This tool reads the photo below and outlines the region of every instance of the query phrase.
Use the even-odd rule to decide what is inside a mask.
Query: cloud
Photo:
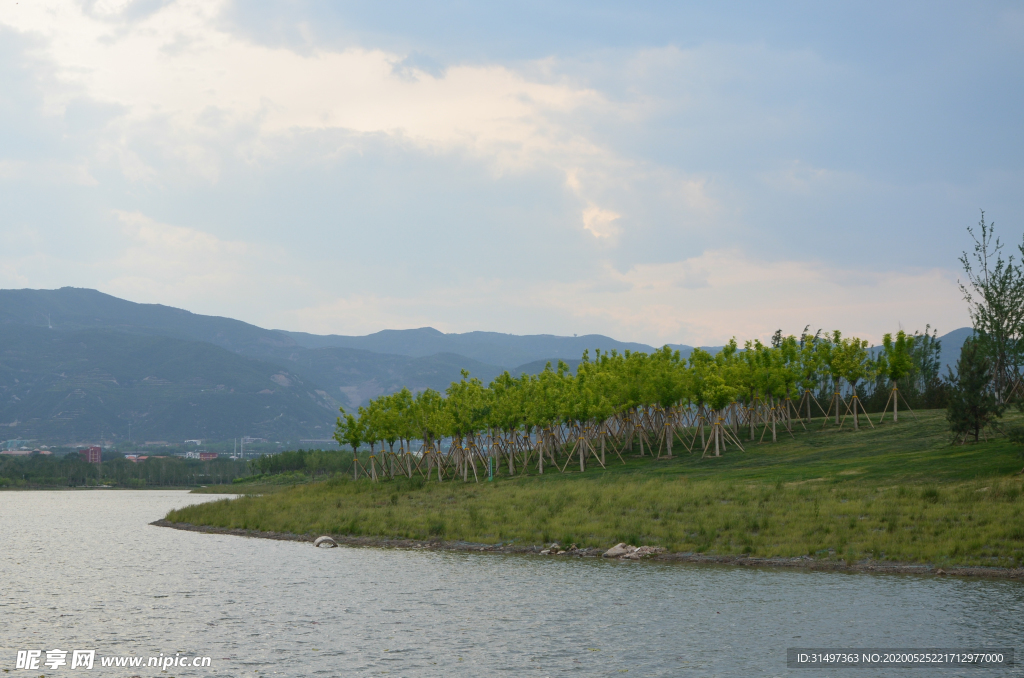
[[[49,91],[48,112],[58,114],[75,95],[122,108],[117,127],[124,133],[156,121],[178,133],[202,139],[208,132],[204,121],[214,111],[222,125],[252,127],[262,135],[285,135],[304,130],[343,129],[363,134],[387,134],[402,137],[417,145],[445,151],[456,148],[491,159],[500,171],[565,158],[591,158],[605,153],[596,144],[557,121],[556,116],[605,103],[595,91],[564,83],[532,81],[501,65],[453,65],[442,71],[398,53],[353,47],[342,50],[315,49],[307,53],[258,44],[224,31],[217,20],[226,0],[179,0],[137,20],[115,20],[128,3],[113,0],[94,4],[91,13],[80,3],[69,0],[48,3],[34,3],[0,18],[10,28],[45,38],[36,55],[51,62],[63,87]]]
[[[622,216],[618,213],[600,208],[591,204],[583,210],[582,217],[584,228],[597,238],[602,239],[607,239],[612,238],[620,234],[621,230],[615,223]]]

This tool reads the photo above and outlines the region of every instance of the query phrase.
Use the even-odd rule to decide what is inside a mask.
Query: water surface
[[[832,671],[786,669],[786,647],[936,647],[979,646],[1024,647],[1024,586],[1021,582],[797,571],[362,548],[315,549],[309,544],[192,533],[147,525],[173,508],[218,498],[175,491],[108,491],[0,492],[0,669],[14,669],[17,649],[96,649],[100,655],[183,653],[213,657],[212,668],[171,670],[96,668],[91,672],[45,669],[31,675],[458,676],[822,676],[1022,676],[1021,668],[964,671],[847,669]]]

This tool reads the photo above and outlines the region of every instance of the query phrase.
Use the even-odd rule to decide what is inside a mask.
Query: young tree
[[[870,363],[867,348],[869,342],[854,337],[843,339],[838,347],[839,356],[838,361],[843,377],[851,387],[851,402],[853,417],[854,430],[859,430],[858,407],[863,411],[863,406],[860,402],[857,393],[857,384],[860,379],[870,376]]]
[[[973,325],[979,337],[979,347],[990,357],[996,399],[1002,403],[1007,396],[1007,390],[1019,376],[1024,338],[1024,269],[1016,263],[1013,254],[1004,260],[1001,252],[1003,245],[994,234],[994,224],[986,224],[983,210],[979,224],[980,236],[971,228],[967,229],[974,241],[974,248],[971,257],[965,251],[960,259],[968,280],[967,284],[960,283],[960,288],[968,305]],[[1024,259],[1024,243],[1019,248]]]
[[[908,337],[904,331],[900,329],[894,341],[891,333],[884,334],[882,351],[876,362],[876,367],[878,371],[888,377],[892,385],[889,401],[885,404],[888,409],[888,402],[892,402],[894,406],[893,413],[893,421],[898,423],[898,404],[899,394],[898,383],[913,367],[912,353],[915,337]],[[880,421],[885,415],[884,409]]]
[[[947,416],[951,430],[956,437],[966,437],[969,433],[977,443],[982,430],[991,425],[1003,413],[1004,405],[999,402],[993,389],[992,364],[988,355],[977,338],[969,338],[964,342],[958,362],[956,375],[950,370],[949,376],[950,388]]]
[[[363,441],[363,427],[360,421],[351,414],[346,413],[344,408],[339,408],[340,412],[343,416],[338,418],[334,435],[335,440],[341,445],[351,445],[353,452],[353,468],[354,478],[358,478],[358,464],[356,458],[359,446]]]

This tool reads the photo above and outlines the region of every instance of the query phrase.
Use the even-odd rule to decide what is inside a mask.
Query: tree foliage
[[[968,283],[961,283],[960,288],[969,307],[970,316],[978,339],[978,346],[990,358],[995,397],[1002,403],[1008,387],[1019,376],[1024,348],[1024,270],[1012,254],[1004,259],[1002,242],[994,233],[994,223],[986,224],[983,210],[977,231],[969,227],[968,231],[974,241],[973,253],[964,252],[960,258]],[[1024,259],[1024,243],[1018,247]]]
[[[950,370],[949,380],[951,385],[947,410],[947,417],[951,430],[956,437],[964,438],[969,435],[977,442],[982,432],[1001,416],[1004,407],[997,398],[993,385],[993,373],[991,360],[978,339],[970,338],[963,345],[955,374]]]

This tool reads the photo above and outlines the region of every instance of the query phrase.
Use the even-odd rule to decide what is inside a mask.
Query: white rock
[[[636,550],[636,547],[631,546],[624,543],[618,543],[603,554],[603,557],[612,558],[622,557]]]

